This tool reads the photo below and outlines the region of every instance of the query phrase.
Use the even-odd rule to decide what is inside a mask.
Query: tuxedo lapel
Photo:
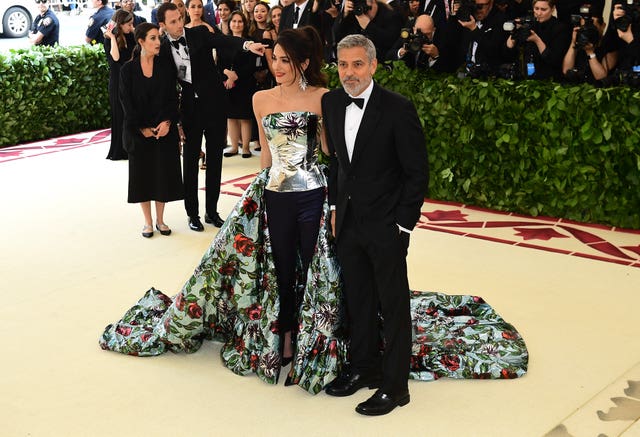
[[[366,152],[367,144],[372,142],[371,137],[375,130],[376,125],[378,124],[382,114],[380,107],[381,92],[379,87],[375,83],[370,97],[365,109],[357,134],[352,157],[351,164],[355,165],[360,155]],[[344,116],[343,118],[343,128],[344,126]]]
[[[335,139],[334,147],[341,163],[345,163],[349,167],[350,162],[347,150],[344,132],[345,132],[345,118],[346,106],[345,104],[347,96],[343,89],[342,92],[336,94],[336,101],[333,107],[334,108],[331,115],[335,129],[334,131],[338,133]]]

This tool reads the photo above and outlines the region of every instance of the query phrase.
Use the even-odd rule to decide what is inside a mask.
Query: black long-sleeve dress
[[[155,57],[152,76],[147,78],[143,73],[140,58],[136,57],[122,67],[120,83],[120,98],[124,112],[124,139],[129,155],[129,178],[128,203],[144,202],[152,200],[166,202],[182,199],[184,195],[179,154],[179,140],[177,127],[178,117],[178,104],[176,86],[176,73],[174,65],[167,59]],[[171,128],[167,135],[158,139],[154,137],[145,138],[139,130],[143,128],[154,128],[164,120],[171,120]]]
[[[229,119],[236,119],[249,120],[254,119],[252,103],[252,98],[257,89],[256,82],[254,75],[257,69],[256,62],[258,56],[250,52],[241,50],[235,50],[223,49],[218,51],[219,55],[218,65],[222,75],[224,69],[234,70],[238,77],[234,87],[228,90],[228,108],[227,115]]]
[[[122,160],[127,159],[127,153],[123,147],[123,112],[119,97],[119,84],[121,67],[131,59],[132,52],[135,45],[135,41],[132,33],[125,34],[126,47],[119,49],[120,57],[119,61],[114,61],[110,53],[111,49],[111,39],[105,39],[104,47],[110,71],[109,82],[109,97],[111,109],[111,142],[109,151],[106,158],[112,160]]]

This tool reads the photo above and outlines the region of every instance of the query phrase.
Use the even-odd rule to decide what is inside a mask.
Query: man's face
[[[133,13],[135,2],[132,0],[122,0],[121,3],[121,8],[126,11]]]
[[[40,13],[43,14],[49,9],[48,0],[43,0],[45,1],[40,0],[35,3],[37,3],[37,7]]]
[[[419,6],[420,2],[419,0],[409,0],[409,10],[412,15],[414,15],[418,13]]]
[[[343,48],[338,51],[338,72],[340,80],[346,92],[353,96],[358,96],[368,87],[377,68],[377,59],[370,60],[367,55],[366,50],[362,47],[353,47],[351,48]]]
[[[482,21],[487,17],[490,12],[493,5],[493,0],[475,0],[476,7],[476,11],[475,16],[476,21]]]
[[[179,10],[167,10],[165,14],[165,20],[161,25],[170,36],[175,39],[180,37],[183,33],[184,27],[184,23],[182,15]]]
[[[91,0],[92,7],[94,8],[98,8],[102,7],[102,1],[100,0]]]

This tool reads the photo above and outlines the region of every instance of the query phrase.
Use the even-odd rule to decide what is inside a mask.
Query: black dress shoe
[[[372,416],[376,416],[388,414],[397,406],[404,406],[410,402],[410,396],[408,390],[398,395],[393,395],[382,392],[382,390],[377,390],[375,394],[366,401],[359,404],[356,408],[356,412],[365,415]]]
[[[218,213],[213,214],[215,215],[210,216],[207,214],[205,214],[205,222],[209,224],[213,224],[215,226],[219,228],[224,224],[224,222],[221,218]]]
[[[373,376],[365,375],[357,373],[352,373],[340,376],[327,385],[325,391],[328,395],[340,397],[349,396],[353,394],[360,389],[366,387],[371,389],[380,387],[381,382],[381,378],[379,375]]]
[[[204,227],[198,216],[194,216],[196,217],[189,217],[188,224],[190,229],[194,231],[200,232],[204,231]]]

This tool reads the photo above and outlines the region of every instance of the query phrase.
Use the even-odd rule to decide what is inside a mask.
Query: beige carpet
[[[511,217],[450,204],[426,203],[420,227],[413,234],[409,256],[410,284],[416,289],[481,295],[523,334],[530,352],[529,373],[521,379],[505,381],[462,381],[410,382],[411,403],[382,418],[362,417],[353,411],[356,404],[371,395],[366,390],[341,400],[321,394],[313,396],[296,387],[270,386],[253,377],[236,376],[221,365],[218,345],[208,343],[196,354],[138,358],[101,351],[96,342],[105,325],[118,319],[151,285],[171,295],[179,291],[217,231],[208,225],[204,233],[189,232],[182,204],[177,202],[167,206],[166,221],[175,231],[169,238],[156,234],[150,241],[139,236],[143,220],[138,206],[126,204],[127,162],[107,162],[108,136],[99,132],[0,151],[0,242],[0,292],[0,436],[166,436],[289,435],[552,436],[640,436],[640,326],[638,322],[639,262],[640,234],[545,220]],[[223,178],[227,182],[219,207],[223,217],[232,208],[245,176],[257,172],[260,159],[225,158]],[[604,249],[603,241],[619,250]],[[575,229],[597,236],[591,239]]]

